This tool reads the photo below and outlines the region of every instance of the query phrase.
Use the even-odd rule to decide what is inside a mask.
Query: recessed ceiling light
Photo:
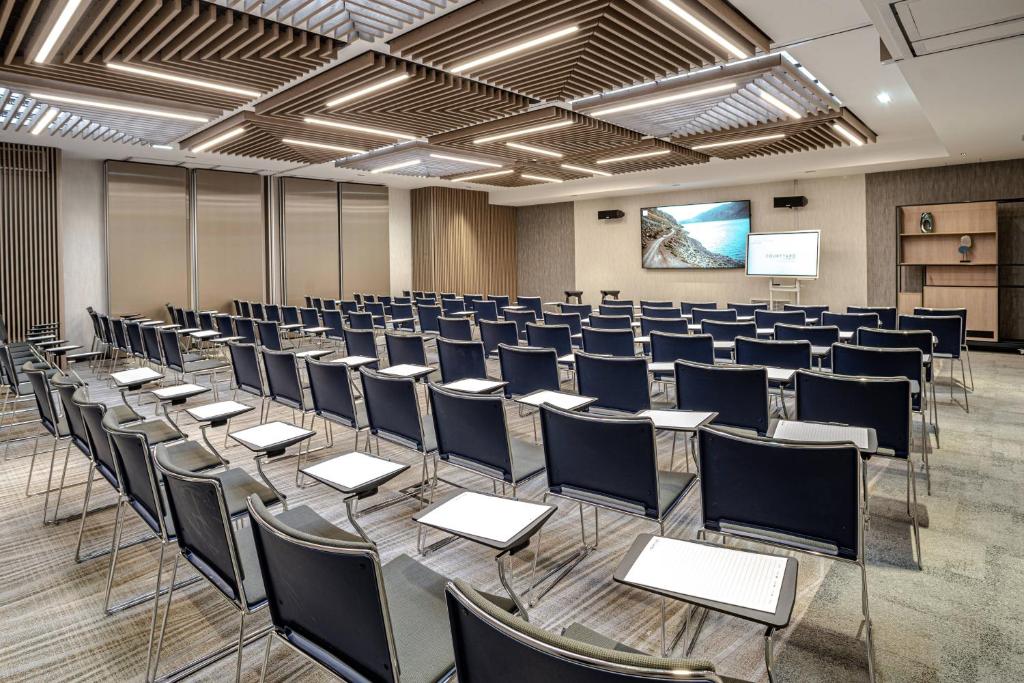
[[[591,113],[592,116],[602,116],[614,113],[655,106],[670,102],[700,97],[706,95],[733,90],[737,87],[737,83],[727,83],[659,97],[633,103],[620,105],[598,110]]]
[[[750,54],[737,46],[692,14],[675,3],[671,0],[658,0],[659,3],[678,16],[691,26],[722,47],[736,57],[741,59],[749,57]]]
[[[783,102],[778,98],[771,94],[763,90],[759,90],[760,97],[773,106],[795,119],[803,119],[803,114],[792,107]]]
[[[304,121],[309,124],[338,128],[358,132],[379,136],[410,140],[416,140],[416,137],[402,133],[373,128],[310,117],[305,117]]]
[[[845,127],[839,124],[833,124],[833,128],[845,138],[856,146],[864,146],[864,141],[850,131]]]
[[[47,60],[56,44],[56,42],[64,31],[73,15],[81,3],[81,0],[67,0],[65,5],[53,26],[34,57],[33,61],[37,63],[43,63]]]
[[[44,93],[31,93],[31,97],[43,100],[49,100],[109,110],[120,111],[152,116],[205,123],[209,120],[204,117],[182,114],[160,110],[156,110],[107,102],[83,99]]]
[[[506,146],[513,148],[538,154],[555,158],[562,158],[563,154],[554,151],[514,142],[505,142]]]
[[[152,149],[167,150],[172,150],[174,149],[173,145],[167,144],[154,144],[150,146]]]
[[[473,140],[473,144],[480,144],[509,138],[522,136],[570,125],[574,123],[572,120],[563,120],[552,123],[539,125],[514,131],[487,136]]]
[[[31,135],[38,135],[44,131],[59,113],[59,109],[54,107],[50,107],[42,114],[34,125],[31,131]]]
[[[335,107],[345,102],[350,101],[389,87],[410,78],[408,74],[402,74],[392,78],[381,81],[347,94],[328,101],[324,105],[328,107]]]
[[[513,170],[509,169],[510,170],[505,170],[472,175],[458,178],[452,178],[453,181],[466,182],[478,179],[499,176],[505,175],[513,173]]]
[[[261,96],[260,92],[244,89],[203,80],[180,76],[164,72],[140,68],[123,63],[107,63],[108,68],[138,75],[192,86],[204,89],[220,91],[239,95],[251,98],[256,98]]]
[[[463,63],[451,68],[451,72],[457,74],[469,69],[498,60],[503,58],[558,39],[579,31],[579,26],[570,26],[538,37]]]
[[[244,132],[245,128],[240,126],[199,144],[191,148],[192,153],[198,153],[208,150],[240,135]]]
[[[714,143],[711,143],[690,147],[694,150],[699,150],[708,149],[726,146],[740,145],[749,143],[773,140],[784,138],[786,134],[775,134],[751,137]]]
[[[610,176],[613,174],[595,169],[593,169],[562,163],[561,167],[569,170],[582,172],[596,175],[605,176]]]
[[[432,153],[428,155],[432,158],[447,160],[452,161],[486,167],[502,168],[503,164],[488,162],[467,158],[441,154]]]
[[[366,151],[355,148],[310,141],[301,140],[289,138],[283,138],[282,142],[286,144],[309,147],[334,151],[357,154],[363,153]]]
[[[616,157],[601,159],[596,161],[597,164],[602,164],[613,163],[647,157],[663,155],[672,152],[668,149],[660,149],[655,151],[632,154]]]
[[[891,102],[891,96],[887,92],[884,91],[877,93],[876,98],[879,102],[883,104],[887,104]]]
[[[548,177],[529,174],[520,173],[521,178],[543,182],[560,183],[564,180]]]
[[[408,167],[420,164],[421,160],[418,158],[409,160],[374,169],[369,172],[374,173],[384,173],[390,171]]]

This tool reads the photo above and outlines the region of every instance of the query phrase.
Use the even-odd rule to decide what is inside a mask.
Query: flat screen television
[[[750,200],[641,208],[641,246],[643,267],[650,269],[715,269],[744,267],[746,255],[746,238],[750,230]]]
[[[820,246],[820,231],[816,230],[767,233],[750,233],[747,237],[746,272],[747,276],[784,277],[788,278],[813,279],[818,277]]]

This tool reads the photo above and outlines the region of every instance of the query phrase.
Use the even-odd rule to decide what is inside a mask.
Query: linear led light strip
[[[309,124],[323,126],[331,127],[365,133],[371,135],[408,140],[417,140],[415,136],[405,134],[396,132],[344,123],[310,117],[305,117],[304,121]]]
[[[409,74],[403,74],[379,82],[347,94],[325,102],[325,106],[330,107],[334,107],[346,102],[356,99],[399,83],[409,78]]]
[[[857,146],[863,146],[865,142],[851,132],[845,127],[839,124],[833,124],[833,128],[849,141]]]
[[[449,69],[453,73],[458,74],[466,70],[504,58],[547,43],[579,31],[579,26],[571,26],[538,37],[463,63]]]
[[[48,59],[60,36],[64,31],[81,2],[81,0],[68,0],[46,38],[43,42],[33,59],[35,63],[43,63]]]
[[[509,138],[522,136],[571,125],[575,122],[571,120],[563,120],[552,123],[539,125],[514,131],[487,136],[473,140],[473,144],[480,144]]]
[[[513,170],[509,169],[510,170],[505,170],[472,175],[459,178],[453,178],[450,180],[461,182],[467,182],[479,179],[485,178],[505,175],[513,173]]]
[[[309,147],[334,151],[357,154],[365,153],[366,150],[323,143],[287,138],[283,138],[282,142],[286,144]]]
[[[529,174],[520,173],[520,178],[527,179],[542,182],[561,183],[563,180],[555,178],[535,175]]]
[[[108,68],[115,70],[151,78],[173,82],[205,89],[230,93],[253,98],[261,97],[261,92],[244,89],[203,80],[180,76],[164,72],[140,68],[119,63],[107,63]]]
[[[751,54],[740,48],[692,14],[675,3],[671,0],[658,0],[659,3],[698,31],[706,36],[733,55],[738,58],[743,59],[749,57]]]
[[[39,99],[74,104],[102,109],[126,112],[173,119],[205,123],[209,120],[204,117],[183,114],[100,101],[82,99],[45,93],[31,93],[31,97]]]
[[[783,102],[778,98],[771,94],[763,90],[759,90],[760,97],[773,106],[795,119],[803,119],[803,114]]]
[[[726,83],[688,91],[632,103],[614,106],[592,112],[591,116],[601,116],[626,111],[655,106],[665,103],[700,97],[706,95],[714,94],[736,89],[737,83]]]
[[[611,158],[601,159],[596,161],[597,164],[604,164],[613,163],[648,157],[668,154],[672,151],[668,149],[660,149],[655,151],[639,153]]]
[[[524,144],[513,142],[505,142],[506,146],[517,149],[555,158],[562,158],[563,154],[553,151]]]
[[[375,174],[379,173],[383,173],[420,164],[422,159],[417,158],[370,170],[370,172]]]
[[[245,131],[244,127],[237,127],[191,148],[192,152],[197,153],[205,151],[221,144],[240,135]]]
[[[568,170],[581,172],[603,176],[611,176],[612,174],[604,171],[562,163],[561,167]]]
[[[502,164],[482,161],[473,159],[441,154],[432,153],[428,155],[432,158],[447,160],[486,167],[498,168],[502,168]]]
[[[59,109],[50,106],[39,118],[31,130],[31,135],[38,135],[42,133],[56,117],[59,113]]]
[[[785,137],[785,134],[780,133],[768,135],[752,137],[735,140],[704,144],[691,147],[694,150],[699,150],[715,148],[719,147],[736,145],[780,139]]]

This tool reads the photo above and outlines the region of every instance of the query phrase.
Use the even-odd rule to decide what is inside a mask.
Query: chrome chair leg
[[[274,635],[273,633],[267,636],[267,647],[266,645],[260,676],[259,683],[265,683],[266,675],[269,664],[272,645],[274,639]]]
[[[923,571],[923,563],[921,554],[920,537],[920,532],[917,513],[918,509],[916,489],[916,473],[910,457],[908,455],[907,462],[908,496],[908,508],[912,521],[917,558],[918,569]]]
[[[970,385],[970,389],[973,393],[974,389],[973,371],[969,347],[967,344],[964,344],[962,350],[962,356],[966,358],[967,364],[967,369],[969,377]]]
[[[875,668],[872,629],[870,614],[867,582],[866,569],[866,563],[862,558],[858,563],[861,569],[862,589],[862,609],[864,618],[865,636],[865,640],[867,653],[869,680],[873,683],[875,682]]]

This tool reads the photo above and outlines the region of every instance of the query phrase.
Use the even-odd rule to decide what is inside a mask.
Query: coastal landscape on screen
[[[745,265],[746,236],[750,231],[750,201],[731,201],[726,202],[642,208],[641,213],[641,242],[643,267],[655,269],[724,268],[739,268]]]

